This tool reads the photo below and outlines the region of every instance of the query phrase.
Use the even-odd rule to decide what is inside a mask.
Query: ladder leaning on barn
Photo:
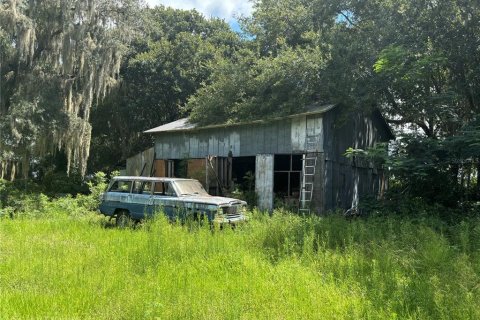
[[[305,153],[303,159],[302,178],[300,194],[299,205],[299,213],[306,214],[310,214],[311,210],[312,202],[314,191],[314,181],[316,170],[318,156],[317,147],[317,140],[316,136],[307,136],[305,146]]]

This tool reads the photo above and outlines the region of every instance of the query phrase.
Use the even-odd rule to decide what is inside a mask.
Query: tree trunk
[[[461,166],[460,177],[460,186],[461,200],[462,202],[465,201],[465,190],[466,192],[465,183],[465,173],[466,175],[464,164],[463,166],[463,162]]]
[[[476,199],[479,200],[480,198],[480,158],[478,159],[477,160],[477,177],[476,194]]]
[[[466,201],[469,201],[471,183],[471,179],[473,163],[469,163],[469,165],[467,171],[467,172],[466,191],[465,196]]]
[[[10,181],[14,181],[16,176],[16,166],[15,162],[12,161],[11,163],[10,174]]]

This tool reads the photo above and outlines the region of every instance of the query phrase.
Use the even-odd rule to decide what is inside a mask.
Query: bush
[[[88,186],[84,179],[79,173],[73,172],[68,175],[64,172],[48,172],[39,183],[42,188],[44,193],[48,194],[50,196],[61,196],[69,194],[74,196],[78,194],[87,194],[89,191]]]
[[[13,218],[28,217],[42,217],[64,215],[73,217],[84,216],[89,212],[97,210],[100,202],[100,195],[107,188],[106,175],[102,172],[97,172],[90,181],[81,183],[89,188],[85,191],[90,193],[88,194],[77,193],[76,196],[51,191],[55,189],[53,184],[45,190],[49,190],[50,197],[41,192],[42,188],[31,181],[15,182],[0,180],[0,216]],[[74,178],[67,183],[59,185],[59,190],[66,186],[72,186],[72,181],[77,180]],[[51,197],[53,193],[56,197]],[[50,183],[55,180],[50,180]]]
[[[87,184],[90,192],[88,195],[78,195],[77,198],[80,206],[82,206],[88,210],[94,211],[99,207],[101,200],[101,195],[106,189],[108,185],[107,181],[106,174],[102,172],[96,172],[93,177]]]

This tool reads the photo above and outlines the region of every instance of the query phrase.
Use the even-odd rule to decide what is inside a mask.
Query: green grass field
[[[433,218],[399,218],[389,217],[349,220],[336,216],[308,218],[277,212],[272,217],[253,212],[251,222],[240,228],[212,232],[209,228],[198,228],[171,224],[162,218],[128,229],[116,229],[104,218],[93,213],[68,215],[58,206],[53,213],[40,217],[24,217],[0,220],[0,319],[148,319],[152,318],[167,319],[480,319],[480,219],[469,219],[451,226]]]

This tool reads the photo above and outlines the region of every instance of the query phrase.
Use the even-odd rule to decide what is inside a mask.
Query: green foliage
[[[252,209],[257,205],[258,201],[258,196],[255,189],[255,175],[252,171],[248,171],[243,178],[244,181],[243,184],[238,185],[236,189],[231,192],[228,196],[246,201],[248,206]]]
[[[77,196],[77,201],[80,203],[78,204],[88,210],[93,211],[97,210],[101,202],[101,196],[106,190],[108,185],[106,173],[102,172],[98,172],[94,174],[91,180],[87,182],[89,190],[89,195],[81,195]]]
[[[95,100],[101,100],[116,83],[121,58],[136,26],[136,14],[140,5],[139,0],[94,0],[89,2],[66,0],[47,0],[42,2],[30,1],[1,1],[0,6],[0,146],[2,151],[0,158],[4,165],[0,167],[1,176],[8,174],[13,177],[20,176],[25,179],[29,178],[29,164],[37,162],[44,157],[53,154],[56,148],[67,154],[66,172],[75,167],[85,176],[91,136],[90,111]]]
[[[46,173],[43,177],[41,181],[42,188],[45,193],[51,196],[64,195],[68,194],[72,195],[76,195],[80,193],[88,193],[88,187],[81,175],[77,172],[73,172],[68,175],[64,172],[50,172],[52,171]]]
[[[211,79],[212,83],[201,88],[189,100],[187,107],[192,110],[190,117],[191,121],[204,125],[214,123],[232,123],[252,120],[273,118],[303,111],[308,104],[316,101],[316,97],[320,84],[318,75],[323,66],[320,55],[317,49],[307,49],[303,50],[286,50],[276,57],[270,57],[258,58],[250,53],[242,53],[233,62],[226,61],[217,67]]]
[[[151,146],[151,136],[142,133],[146,130],[176,120],[182,116],[184,105],[189,97],[208,79],[216,65],[233,54],[241,44],[239,38],[223,20],[209,19],[195,11],[177,10],[160,6],[152,9],[144,9],[142,16],[143,30],[136,39],[127,58],[123,61],[121,71],[122,85],[93,111],[92,118],[93,132],[91,168],[95,170],[114,170],[120,161]]]
[[[438,139],[434,139],[416,134],[403,135],[387,149],[387,145],[381,144],[367,150],[349,148],[345,154],[350,158],[355,157],[364,158],[389,171],[393,177],[393,187],[395,191],[411,197],[419,197],[431,203],[436,203],[451,207],[461,207],[471,201],[480,199],[478,191],[479,185],[477,181],[480,155],[480,127],[477,120],[464,126],[454,135]]]
[[[196,318],[343,319],[479,319],[480,277],[480,221],[476,218],[467,218],[450,225],[427,214],[415,218],[373,217],[366,219],[346,220],[337,215],[304,218],[277,210],[272,216],[255,211],[249,223],[243,227],[212,232],[208,227],[193,228],[169,223],[162,215],[136,228],[114,229],[106,219],[92,213],[73,218],[67,214],[75,208],[64,204],[73,199],[63,198],[64,203],[46,209],[56,213],[41,219],[0,220],[0,234],[8,234],[0,243],[1,267],[0,313],[7,318],[57,317],[64,318]]]
[[[254,10],[251,17],[243,19],[244,28],[253,36],[248,46],[256,56],[250,61],[241,61],[219,66],[219,73],[190,100],[193,110],[192,119],[200,123],[247,120],[253,117],[262,118],[293,111],[286,104],[300,96],[296,110],[301,109],[311,96],[310,92],[293,91],[291,96],[275,99],[275,95],[262,101],[264,94],[263,88],[270,88],[273,93],[278,82],[277,77],[260,77],[258,82],[252,81],[262,72],[255,72],[262,66],[276,74],[278,67],[274,64],[262,65],[262,61],[274,60],[283,56],[300,55],[306,50],[315,48],[317,58],[312,60],[315,81],[308,81],[314,92],[313,97],[321,102],[341,104],[363,110],[378,107],[393,123],[408,126],[431,137],[448,136],[456,133],[463,123],[471,121],[480,110],[479,101],[480,83],[477,76],[480,63],[477,43],[480,38],[480,23],[472,17],[479,15],[479,6],[470,1],[449,1],[440,3],[429,1],[349,1],[317,0],[313,1],[293,0],[254,0]],[[307,71],[304,77],[292,72],[292,77],[302,83],[301,79],[312,79]],[[279,106],[280,113],[274,108],[261,108],[270,101]],[[253,106],[261,111],[252,114]],[[290,92],[290,86],[280,87]],[[289,62],[290,67],[295,68],[295,63]],[[259,87],[258,91],[251,89]]]
[[[63,173],[54,175],[50,178],[43,180],[44,184],[40,185],[32,181],[28,180],[23,181],[19,180],[12,182],[0,180],[0,216],[11,217],[9,218],[30,217],[40,218],[45,217],[54,217],[60,211],[71,217],[83,216],[90,211],[96,211],[100,203],[100,195],[106,190],[107,184],[106,174],[102,172],[98,172],[88,181],[81,180],[79,175],[73,176],[67,176]]]

